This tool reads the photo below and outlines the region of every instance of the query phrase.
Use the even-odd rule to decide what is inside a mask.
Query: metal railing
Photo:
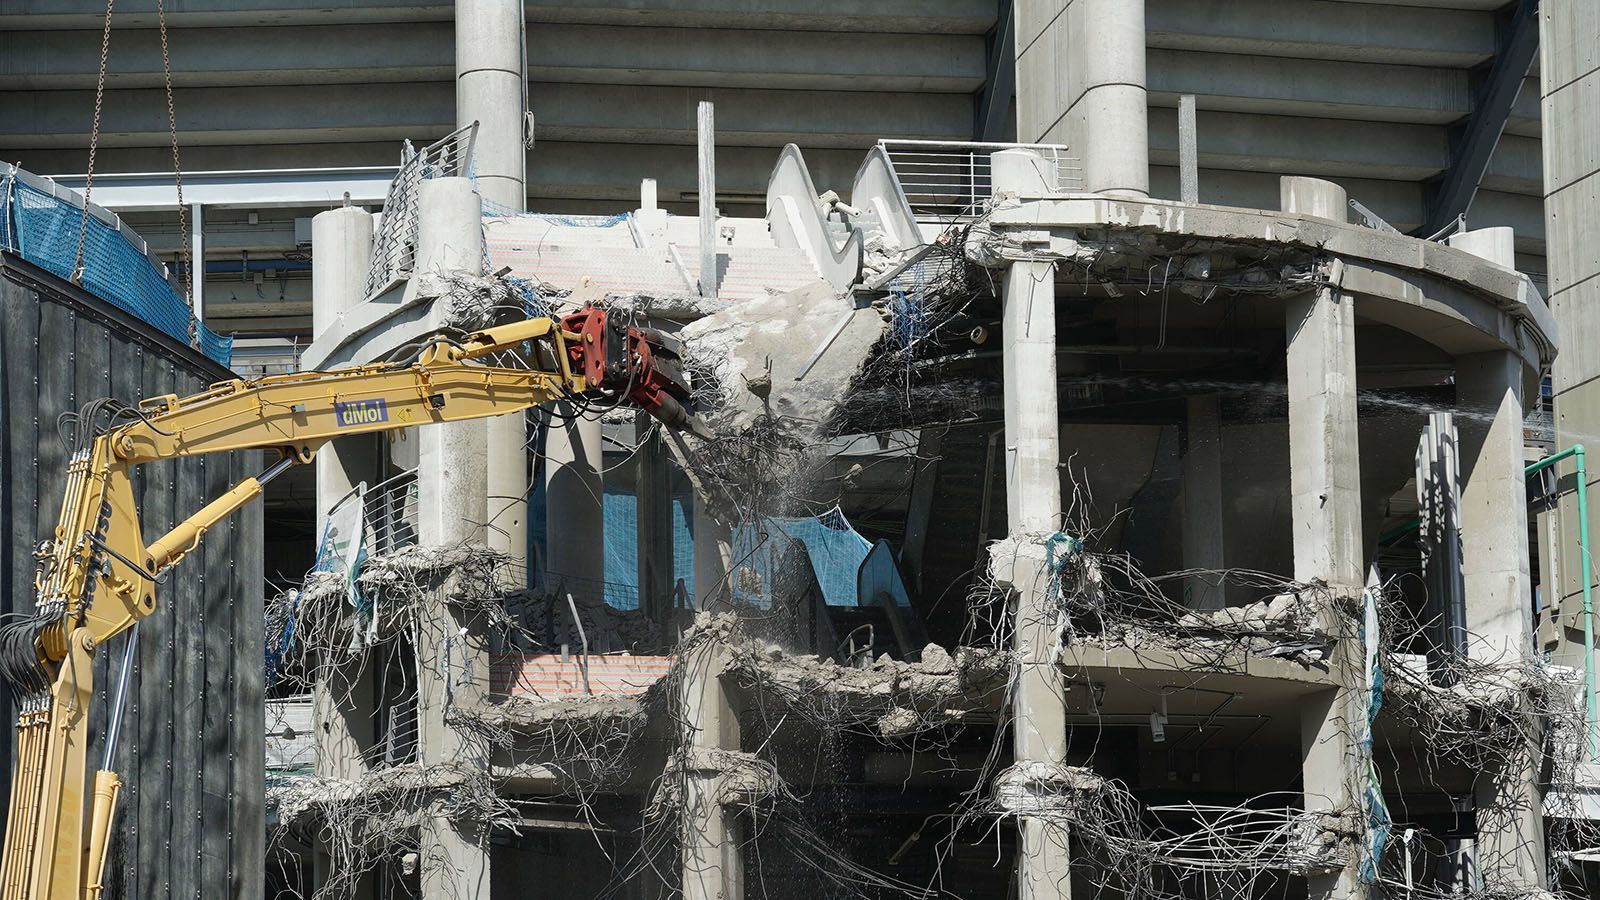
[[[248,338],[242,337],[235,338],[231,363],[234,372],[244,378],[253,378],[274,375],[289,374],[299,371],[299,360],[304,349],[298,337],[285,337]]]
[[[418,519],[417,469],[410,469],[368,487],[364,482],[354,487],[329,508],[328,515],[331,520],[346,504],[361,503],[361,546],[370,555],[390,552],[419,544]]]
[[[421,182],[431,178],[470,175],[477,127],[474,122],[419,150],[415,150],[409,140],[404,143],[400,168],[388,190],[379,227],[373,238],[372,259],[365,285],[365,292],[369,297],[392,282],[410,276],[414,262],[418,220],[417,197]]]
[[[412,469],[391,477],[367,489],[364,496],[364,543],[369,553],[376,554],[389,552],[416,545],[419,541],[417,522],[418,504],[417,471]]]
[[[976,218],[991,197],[990,155],[1000,149],[1032,149],[1045,159],[1055,190],[1063,193],[1083,190],[1082,170],[1077,160],[1069,156],[1065,145],[979,142],[954,142],[884,139],[878,143],[888,157],[908,202],[919,219],[946,221]]]

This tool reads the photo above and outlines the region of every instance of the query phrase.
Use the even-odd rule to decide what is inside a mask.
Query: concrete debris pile
[[[664,705],[657,690],[644,697],[573,697],[555,701],[540,701],[516,696],[474,706],[453,706],[445,714],[445,725],[493,750],[505,759],[505,773],[539,780],[543,788],[564,795],[581,798],[602,790],[619,790],[640,779],[639,751],[654,717]]]
[[[422,831],[441,815],[455,822],[514,829],[518,820],[514,809],[481,774],[463,765],[407,763],[376,768],[355,779],[297,776],[269,786],[265,801],[276,826],[269,841],[285,846],[291,837],[304,846],[316,846],[329,857],[327,876],[311,896],[311,900],[350,900],[358,895],[363,878],[385,863],[404,873],[416,871]]]
[[[1583,717],[1582,707],[1554,680],[1559,676],[1546,667],[1535,665],[1477,663],[1465,660],[1419,667],[1399,654],[1389,653],[1383,656],[1385,715],[1394,722],[1427,736],[1431,754],[1449,764],[1498,765],[1510,754],[1521,754],[1542,724],[1529,717],[1534,709],[1556,729]]]
[[[440,321],[446,326],[464,332],[475,331],[508,321],[547,313],[548,309],[541,292],[527,282],[499,276],[482,276],[455,274],[444,282],[445,292],[439,299]]]
[[[674,294],[624,293],[606,289],[586,277],[570,290],[502,275],[481,276],[458,274],[443,282],[441,321],[445,326],[462,331],[471,331],[532,316],[560,316],[590,305],[649,320],[652,326],[671,330],[674,324],[693,321],[729,308],[728,301],[688,293]]]
[[[1169,650],[1189,660],[1241,654],[1279,657],[1310,666],[1322,666],[1337,635],[1328,633],[1328,621],[1352,627],[1354,611],[1323,584],[1302,584],[1258,573],[1187,571],[1154,579],[1145,576],[1127,554],[1097,553],[1063,536],[1044,538],[1043,554],[1025,545],[1041,541],[1039,537],[998,542],[990,557],[1009,571],[1026,564],[1042,568],[1060,605],[1070,640],[1106,646]],[[1242,588],[1270,592],[1270,597],[1247,605],[1210,610],[1194,610],[1169,596],[1167,585],[1198,576],[1237,584]],[[1019,576],[1013,572],[1005,577],[1014,580]]]
[[[290,669],[299,666],[309,673],[342,657],[357,657],[371,647],[399,638],[426,618],[422,605],[442,591],[448,601],[481,618],[488,628],[503,631],[514,626],[503,604],[507,557],[484,548],[471,546],[427,547],[415,546],[366,557],[352,586],[346,572],[312,572],[300,589],[281,593],[268,601],[267,617],[285,636],[281,666]]]
[[[392,831],[416,828],[427,813],[425,799],[435,794],[443,794],[464,784],[470,776],[462,769],[446,765],[425,767],[413,762],[374,769],[357,780],[302,775],[273,786],[267,794],[268,803],[276,812],[281,827],[321,827],[329,820],[343,816],[345,811],[357,806],[370,807],[378,811],[362,818],[357,824],[376,835],[392,836]]]
[[[865,669],[848,667],[813,655],[791,655],[776,645],[739,648],[730,672],[743,687],[780,700],[785,706],[832,727],[865,726],[881,738],[896,738],[995,712],[1002,703],[1011,668],[1010,653],[979,648],[959,648],[953,656],[938,645],[924,647],[919,663],[893,660],[885,655]]]
[[[592,305],[620,313],[647,319],[652,327],[672,330],[673,323],[687,323],[728,310],[733,305],[726,299],[705,297],[695,293],[654,294],[626,293],[605,289],[586,276],[569,292],[546,284],[539,285],[539,294],[556,314],[572,312],[586,305]]]
[[[516,733],[529,734],[558,725],[573,731],[582,730],[597,734],[635,733],[644,728],[647,722],[647,702],[639,696],[582,696],[549,701],[518,697],[505,698],[470,709],[454,708],[447,714],[446,723],[471,728],[488,728]]]

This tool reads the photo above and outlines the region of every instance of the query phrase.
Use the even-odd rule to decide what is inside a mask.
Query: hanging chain
[[[107,0],[98,70],[82,213],[74,265],[69,278],[72,282],[81,286],[84,272],[84,255],[96,153],[99,135],[114,4],[116,0]]]
[[[167,26],[164,11],[164,0],[157,0],[156,5],[163,62],[165,97],[169,121],[169,126],[177,200],[180,240],[179,262],[183,265],[184,275],[182,282],[184,299],[190,306],[189,336],[191,343],[196,342],[198,329],[193,306],[193,298],[195,279],[195,266],[191,254],[191,247],[186,204],[184,203],[178,135],[176,123]],[[199,282],[203,291],[204,276],[202,271]]]

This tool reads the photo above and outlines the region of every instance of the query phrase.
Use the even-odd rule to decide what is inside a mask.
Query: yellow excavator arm
[[[674,428],[700,429],[684,407],[689,395],[674,339],[625,324],[597,308],[558,318],[534,318],[483,330],[459,340],[437,337],[407,361],[221,383],[196,396],[148,399],[71,456],[59,523],[41,548],[35,616],[0,626],[0,674],[10,682],[20,709],[3,857],[0,861],[0,900],[95,900],[100,896],[120,780],[111,767],[124,687],[120,683],[107,728],[105,760],[86,793],[89,707],[93,693],[93,654],[154,610],[156,579],[198,545],[209,529],[261,495],[265,483],[290,466],[310,461],[320,446],[337,437],[514,413],[559,398],[601,398],[642,408]],[[260,475],[243,481],[153,541],[144,541],[130,479],[133,467],[158,460],[245,449],[277,449],[281,458]]]

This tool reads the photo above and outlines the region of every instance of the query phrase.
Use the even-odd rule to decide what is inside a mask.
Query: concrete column
[[[1060,526],[1059,429],[1056,383],[1056,338],[1054,262],[1012,262],[1004,275],[1003,302],[1003,373],[1008,511],[1008,526],[1012,533],[1051,533]],[[996,195],[1036,196],[1048,185],[1049,173],[1039,154],[1028,150],[1002,150],[991,155],[992,186]]]
[[[441,584],[420,616],[417,636],[419,756],[424,765],[460,764],[471,769],[488,765],[486,760],[472,758],[472,750],[444,720],[450,707],[481,704],[489,675],[487,645],[476,623],[460,620],[444,601],[447,591]],[[425,424],[418,428],[418,527],[420,542],[424,547],[485,546],[487,517],[486,431],[483,420]],[[482,275],[480,199],[467,178],[442,178],[423,182],[419,191],[419,226],[415,272],[443,279],[455,274]],[[489,897],[489,851],[487,837],[473,824],[455,822],[438,810],[421,835],[421,881],[424,900],[454,900]]]
[[[1183,459],[1183,564],[1185,568],[1218,571],[1225,569],[1225,530],[1222,482],[1222,443],[1219,400],[1215,395],[1191,397],[1187,400],[1186,444]],[[1192,609],[1213,610],[1227,606],[1225,579],[1218,574],[1192,577],[1186,587],[1188,604]]]
[[[730,662],[727,645],[714,638],[699,640],[684,652],[680,699],[683,721],[681,738],[686,766],[685,801],[680,824],[683,899],[688,900],[740,900],[744,896],[739,822],[725,803],[731,799],[725,789],[724,767],[715,759],[716,751],[739,751],[742,743],[737,715],[720,677]]]
[[[326,676],[313,685],[313,712],[316,774],[321,777],[355,780],[367,774],[367,754],[375,744],[375,667],[357,661],[321,667]],[[373,216],[359,208],[343,207],[318,214],[313,220],[313,333],[320,338],[344,311],[362,302],[374,227]],[[357,436],[328,442],[316,455],[316,533],[320,541],[329,510],[362,482],[372,484],[382,479],[377,442],[370,436]],[[373,897],[374,886],[370,878],[359,884],[355,900]],[[317,853],[318,884],[325,878],[326,857]],[[203,275],[195,286],[203,287]]]
[[[1320,179],[1296,176],[1282,176],[1280,180],[1280,206],[1284,211],[1333,220],[1342,223],[1348,223],[1348,196],[1346,191],[1337,184]]]
[[[1082,161],[1086,190],[1117,196],[1141,197],[1149,195],[1149,162],[1147,112],[1145,0],[1074,0],[1065,4],[1052,0],[1016,0],[1018,136],[1024,142],[1067,143],[1071,154]]]
[[[1457,404],[1465,413],[1458,417],[1464,482],[1461,509],[1462,573],[1465,590],[1469,658],[1512,665],[1527,663],[1533,655],[1533,622],[1524,467],[1523,392],[1527,376],[1521,359],[1511,351],[1498,351],[1459,357],[1456,361]],[[1487,886],[1529,892],[1542,890],[1546,882],[1541,792],[1538,786],[1540,746],[1532,741],[1504,770],[1480,773],[1476,787],[1478,868]],[[1514,236],[1510,228],[1492,228],[1455,235],[1450,244],[1507,268],[1514,268]]]
[[[1012,262],[1005,277],[1003,320],[1004,340],[1003,363],[1008,523],[1011,533],[1049,533],[1059,528],[1061,511],[1058,404],[1056,389],[1054,264],[1049,262]]]
[[[731,528],[727,524],[717,520],[704,497],[696,492],[693,509],[695,606],[700,610],[717,611],[728,598],[730,591],[730,575],[732,568]]]
[[[1287,367],[1294,578],[1327,583],[1337,598],[1356,598],[1361,591],[1363,554],[1353,298],[1330,284],[1286,301]],[[1362,816],[1358,777],[1362,760],[1350,723],[1363,714],[1360,691],[1341,687],[1302,700],[1302,747],[1305,810],[1347,820]],[[1313,179],[1287,177],[1281,180],[1284,211],[1342,219],[1346,193],[1336,185]],[[1319,625],[1338,637],[1329,664],[1341,685],[1360,684],[1361,647],[1353,628],[1330,607],[1318,610]],[[1347,898],[1358,893],[1355,865],[1315,872],[1308,878],[1312,898]],[[1316,821],[1317,825],[1330,828],[1332,821]],[[1344,847],[1355,858],[1356,847]]]
[[[700,242],[700,255],[699,282],[701,295],[714,300],[718,297],[719,283],[717,237],[718,212],[716,205],[714,104],[709,101],[700,101],[697,108],[698,162],[698,218]]]
[[[366,274],[370,265],[374,217],[362,209],[347,206],[320,213],[312,219],[313,260],[312,283],[313,325],[314,337],[320,338],[342,313],[364,299]]]
[[[1359,453],[1357,429],[1355,350],[1353,298],[1332,286],[1325,286],[1286,301],[1287,361],[1293,537],[1295,578],[1302,581],[1321,579],[1354,596],[1363,585]],[[1316,214],[1329,209],[1344,209],[1345,192],[1334,184],[1301,178],[1284,178],[1285,211]]]
[[[205,321],[204,297],[205,287],[205,239],[204,206],[197,203],[190,206],[190,270],[189,274],[190,302],[194,318],[201,323]],[[312,238],[315,242],[315,231]]]
[[[523,4],[517,0],[455,0],[456,124],[461,128],[475,121],[479,124],[474,152],[477,189],[494,212],[523,212],[526,204],[525,178],[527,147]]]
[[[1198,145],[1196,107],[1196,97],[1192,94],[1180,95],[1178,117],[1179,143],[1180,199],[1184,204],[1199,204]]]
[[[479,122],[474,154],[477,190],[492,212],[517,213],[525,210],[526,110],[523,4],[518,0],[458,0],[456,7],[456,119],[458,127]],[[489,547],[505,553],[525,567],[528,549],[528,521],[529,465],[527,415],[521,412],[489,419],[486,425]]]
[[[1057,388],[1054,262],[1011,262],[1003,278],[1003,371],[1008,527],[1014,542],[995,559],[996,577],[1014,593],[1014,644],[1019,666],[1012,710],[1014,757],[1018,767],[1033,763],[1066,763],[1065,688],[1057,660],[1056,607],[1049,593],[1044,538],[1060,528],[1059,421]],[[1061,824],[1025,815],[1020,818],[1019,900],[1053,900],[1070,896],[1069,834]],[[994,192],[1026,194],[1037,189],[1043,168],[1032,151],[1006,150],[991,155]]]
[[[552,415],[545,433],[545,470],[547,555],[545,585],[597,601],[603,595],[605,534],[602,501],[602,430],[598,416],[577,417],[577,408],[566,402],[551,404]]]
[[[635,432],[640,446],[634,455],[635,469],[637,572],[641,609],[651,621],[665,622],[675,580],[671,473],[660,431],[650,417],[641,411],[635,416]]]

